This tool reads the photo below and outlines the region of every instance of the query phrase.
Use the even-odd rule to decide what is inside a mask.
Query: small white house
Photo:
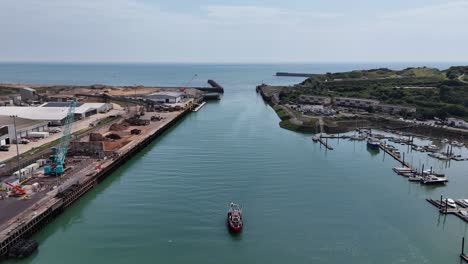
[[[150,94],[146,97],[149,97],[147,98],[156,102],[163,103],[177,103],[181,101],[183,96],[183,93],[179,92],[155,92],[157,93]]]

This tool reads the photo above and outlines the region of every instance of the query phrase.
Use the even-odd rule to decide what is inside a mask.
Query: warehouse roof
[[[43,121],[38,120],[34,120],[21,118],[16,118],[16,126],[18,131],[29,128],[33,126],[39,125],[44,124],[42,125],[47,125],[47,123]],[[0,115],[0,127],[7,125],[11,125],[13,124],[13,120],[12,118],[8,116]]]
[[[66,117],[68,112],[68,108],[56,108],[52,111],[50,108],[42,107],[28,107],[8,106],[0,107],[0,113],[5,116],[16,115],[17,117],[34,120],[58,121],[62,120]]]
[[[59,121],[65,119],[67,115],[69,110],[69,103],[66,102],[62,103],[58,103],[60,106],[55,105],[56,103],[47,103],[42,105],[38,107],[26,106],[25,107],[11,106],[0,107],[0,114],[5,116],[16,115],[17,117],[36,120]],[[95,110],[105,105],[105,103],[78,103],[75,109],[75,114],[82,114],[90,111]]]
[[[70,106],[71,102],[47,102],[40,106],[41,107],[68,107]],[[77,108],[78,107],[84,104],[82,103],[76,103]]]

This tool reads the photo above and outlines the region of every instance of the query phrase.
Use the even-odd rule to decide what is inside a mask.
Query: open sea
[[[279,118],[255,91],[255,86],[263,82],[270,84],[292,84],[301,82],[303,78],[273,77],[276,71],[321,73],[380,67],[399,69],[423,64],[280,64],[276,65],[262,64],[46,64],[2,63],[0,67],[0,82],[63,84],[156,85],[182,86],[196,74],[192,86],[206,85],[206,79],[214,79],[226,89],[221,101],[209,103],[197,113],[192,113],[124,165],[35,236],[40,245],[37,254],[22,260],[9,260],[4,263],[70,264],[95,263],[214,263],[346,263],[350,264],[381,263],[458,263],[462,237],[467,234],[467,224],[457,217],[441,215],[424,198],[439,198],[441,194],[454,198],[468,198],[468,161],[443,163],[430,158],[425,154],[412,152],[404,146],[398,146],[415,165],[424,164],[447,174],[450,181],[445,187],[430,187],[412,183],[392,172],[391,167],[399,166],[388,154],[368,152],[365,142],[329,140],[335,150],[327,151],[311,141],[311,136],[280,129]],[[237,201],[244,206],[245,228],[240,236],[233,236],[228,233],[225,224],[227,205],[231,201]],[[451,64],[426,63],[426,66],[446,68]],[[461,153],[468,155],[464,149],[455,149]]]

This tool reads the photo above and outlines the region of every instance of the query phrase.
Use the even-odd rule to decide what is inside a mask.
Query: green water
[[[405,178],[396,175],[390,170],[398,164],[387,155],[369,153],[364,142],[330,141],[336,150],[327,151],[312,142],[310,136],[279,129],[277,116],[254,91],[255,82],[241,83],[224,81],[228,93],[220,102],[208,104],[198,112],[190,114],[176,126],[146,148],[34,237],[40,244],[39,251],[31,257],[21,261],[10,261],[6,263],[68,263],[337,263],[459,263],[460,240],[467,231],[466,224],[456,217],[439,215],[436,209],[423,200],[428,197],[437,197],[442,193],[458,198],[468,198],[468,178],[465,162],[454,162],[447,168],[422,154],[409,154],[415,163],[429,163],[449,174],[450,180],[448,186],[435,188],[408,182]],[[244,205],[245,229],[240,236],[230,236],[225,226],[225,214],[228,201],[236,201]]]

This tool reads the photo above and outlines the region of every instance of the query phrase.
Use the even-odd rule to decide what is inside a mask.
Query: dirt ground
[[[76,94],[101,94],[105,93],[110,95],[121,96],[123,95],[148,94],[161,91],[176,91],[185,92],[189,95],[197,95],[201,92],[193,88],[171,87],[143,86],[109,86],[97,84],[88,86],[70,85],[53,85],[39,84],[17,83],[0,83],[1,86],[20,89],[21,88],[28,87],[36,89],[38,93],[53,96],[73,96]]]

